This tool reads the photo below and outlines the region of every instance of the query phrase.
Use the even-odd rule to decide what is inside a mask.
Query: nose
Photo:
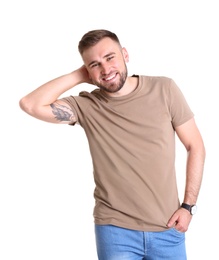
[[[110,70],[110,66],[107,64],[102,64],[101,67],[101,73],[102,75],[106,75],[109,74]]]

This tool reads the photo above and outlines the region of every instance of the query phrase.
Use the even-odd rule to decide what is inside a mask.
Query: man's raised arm
[[[72,72],[59,77],[52,80],[44,84],[22,98],[19,102],[21,109],[30,115],[36,118],[47,122],[56,123],[64,123],[68,124],[70,123],[74,123],[76,120],[74,113],[68,104],[58,99],[62,94],[77,85],[83,83],[91,83],[88,73],[84,65],[78,69]]]

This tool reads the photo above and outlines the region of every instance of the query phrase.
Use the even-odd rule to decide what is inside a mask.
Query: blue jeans
[[[110,225],[95,225],[95,230],[96,242],[98,258],[100,260],[168,260],[186,260],[185,237],[185,233],[180,232],[173,228],[160,232],[145,232],[121,228],[116,226]]]

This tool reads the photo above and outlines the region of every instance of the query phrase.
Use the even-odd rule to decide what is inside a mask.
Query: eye
[[[109,61],[113,59],[114,57],[114,55],[110,55],[112,56],[107,57],[107,61]]]
[[[91,63],[93,64],[89,67],[92,68],[97,67],[99,64],[100,63]]]

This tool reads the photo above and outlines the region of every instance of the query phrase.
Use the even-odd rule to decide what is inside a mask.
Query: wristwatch
[[[182,202],[181,207],[186,209],[191,213],[189,214],[194,215],[195,214],[197,210],[197,206],[195,205],[191,205],[184,203],[183,204]]]

